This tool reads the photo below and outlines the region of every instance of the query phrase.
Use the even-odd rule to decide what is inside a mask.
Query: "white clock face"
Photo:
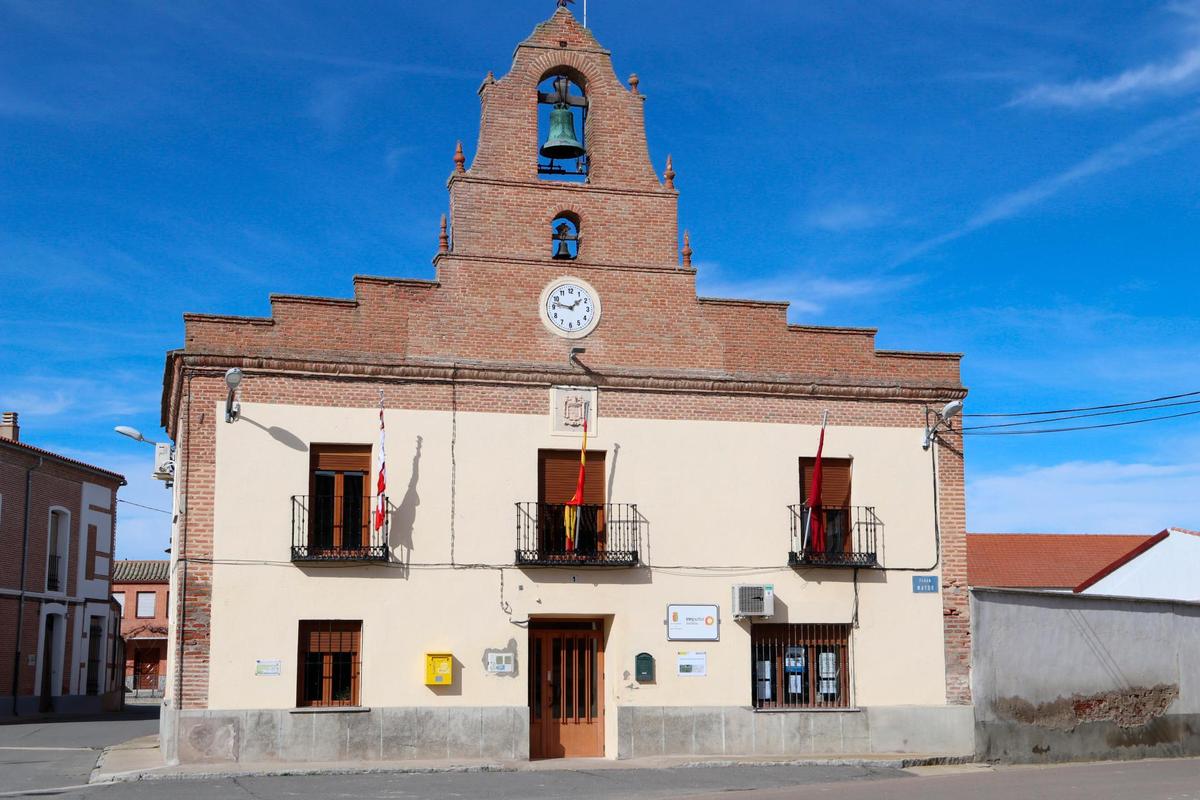
[[[593,288],[580,280],[572,278],[563,278],[554,282],[543,292],[542,305],[543,320],[552,331],[568,338],[577,338],[589,334],[598,321],[600,313],[599,299]]]

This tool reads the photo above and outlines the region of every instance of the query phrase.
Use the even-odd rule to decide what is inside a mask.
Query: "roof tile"
[[[972,586],[1019,588],[1072,589],[1106,566],[1138,546],[1150,537],[1143,535],[1075,534],[1015,534],[977,533],[967,535],[968,583]]]

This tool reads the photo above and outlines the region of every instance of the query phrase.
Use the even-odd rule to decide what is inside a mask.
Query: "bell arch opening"
[[[547,70],[537,86],[538,143],[537,171],[540,178],[553,180],[586,181],[588,173],[588,156],[585,138],[588,103],[586,92],[586,79],[577,71],[563,66]]]
[[[573,260],[578,258],[581,240],[580,233],[580,221],[578,215],[569,211],[562,211],[555,216],[551,223],[551,257],[556,260]]]

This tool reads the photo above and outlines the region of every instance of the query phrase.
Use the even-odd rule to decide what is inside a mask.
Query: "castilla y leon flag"
[[[386,516],[386,464],[384,410],[383,398],[381,391],[379,413],[380,429],[379,453],[378,457],[379,463],[377,483],[377,493],[376,506],[374,514],[374,531],[380,531],[384,524]]]
[[[566,552],[573,552],[575,548],[579,509],[583,502],[585,477],[587,434],[587,410],[585,405],[585,413],[583,423],[583,436],[576,492],[568,502],[564,510],[565,548]]]
[[[826,536],[825,523],[822,505],[822,455],[825,429],[827,418],[827,414],[823,419],[820,433],[818,446],[814,462],[812,482],[809,497],[808,541],[811,542],[811,551],[817,553],[824,553],[826,549]]]

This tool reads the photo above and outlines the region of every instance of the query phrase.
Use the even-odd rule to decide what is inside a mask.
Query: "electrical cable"
[[[123,499],[118,498],[117,502],[161,513],[171,515],[171,511],[144,505]]]
[[[1112,428],[1200,415],[1200,411],[1191,411],[1176,414],[1112,423],[1093,425],[1035,430],[1009,431],[978,431],[964,430],[963,436],[1005,436],[1028,435]]]
[[[1184,393],[1131,402],[1110,404],[1088,407],[1072,408],[1042,411],[1003,413],[963,413],[963,417],[981,418],[1042,416],[1049,415],[1101,410],[1134,406],[1144,405],[1188,397],[1200,396],[1200,391],[1193,391]]]
[[[1058,416],[1033,420],[964,427],[960,429],[964,432],[988,429],[1035,425],[1058,421],[1115,415],[1183,406],[1200,405],[1200,399],[1175,403],[1168,403],[1124,409]]]

